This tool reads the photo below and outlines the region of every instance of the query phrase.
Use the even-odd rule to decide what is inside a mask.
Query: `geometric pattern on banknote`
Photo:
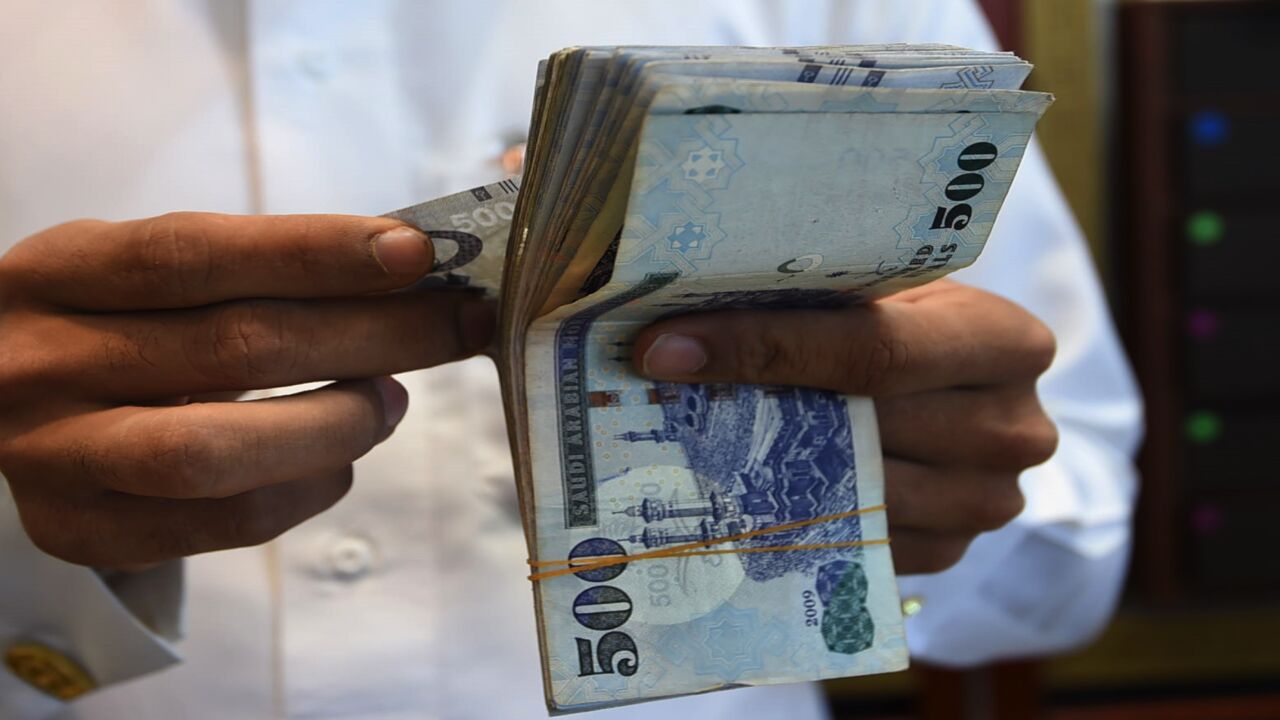
[[[668,674],[667,665],[660,663],[641,663],[636,674],[630,677],[614,673],[604,673],[582,676],[576,657],[568,661],[552,653],[546,661],[551,682],[562,705],[570,705],[623,700],[634,696],[637,691],[642,693],[661,686]]]
[[[673,664],[683,667],[691,667],[696,674],[710,676],[725,682],[734,682],[749,672],[765,668],[765,655],[784,657],[791,648],[785,625],[775,620],[766,623],[756,608],[737,608],[730,602],[725,602],[713,611],[697,618],[686,624],[672,627],[660,637],[657,644],[660,652]]]
[[[661,168],[656,175],[660,180],[646,192],[640,207],[665,209],[646,211],[647,232],[642,231],[645,240],[652,245],[655,259],[669,259],[686,272],[696,270],[696,261],[711,259],[715,246],[725,237],[719,226],[719,214],[706,212],[713,202],[711,192],[730,188],[732,177],[744,164],[737,151],[737,140],[723,136],[731,127],[723,115],[709,114],[686,126],[693,134],[658,137],[642,146],[636,163]]]
[[[1021,132],[1014,134],[1009,131],[1010,126],[1005,117],[988,115],[984,113],[961,114],[948,126],[954,133],[953,138],[939,137],[930,153],[920,159],[921,168],[933,173],[940,193],[946,184],[945,178],[962,171],[962,155],[966,148],[977,142],[985,141],[993,144],[997,147],[996,159],[977,170],[992,183],[1007,184],[1012,182],[1029,137]]]
[[[874,636],[874,624],[866,605],[868,582],[861,564],[853,561],[836,561],[819,568],[816,584],[817,593],[824,607],[821,629],[828,648],[834,652],[852,654],[872,647]]]
[[[656,261],[666,261],[683,273],[695,273],[697,266],[694,261],[709,259],[715,246],[727,237],[720,227],[720,213],[707,213],[697,206],[690,193],[670,192],[668,179],[664,178],[649,191],[647,200],[652,201],[642,215],[631,216],[621,236],[623,243],[634,239],[634,244],[644,247],[647,254]]]
[[[957,71],[957,81],[939,85],[939,89],[963,89],[967,88],[984,89],[991,89],[994,84],[995,69],[991,66],[976,66],[963,68]]]

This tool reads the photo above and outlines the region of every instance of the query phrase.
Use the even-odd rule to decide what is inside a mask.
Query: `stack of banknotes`
[[[867,301],[933,280],[973,262],[981,252],[1038,119],[1053,98],[1018,89],[1032,67],[1012,54],[979,52],[947,45],[797,47],[585,47],[556,52],[539,67],[524,179],[511,178],[391,214],[425,230],[436,242],[438,265],[428,283],[479,288],[499,299],[501,316],[500,370],[530,560],[547,701],[552,712],[576,711],[739,686],[802,681],[899,670],[908,664],[903,625],[887,534],[881,457],[872,400],[801,388],[655,383],[635,374],[629,345],[638,330],[661,316],[733,308],[838,307]]]

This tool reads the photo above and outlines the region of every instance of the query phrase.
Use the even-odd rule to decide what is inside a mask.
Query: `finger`
[[[408,398],[404,388],[388,377],[370,381],[343,382],[300,394],[247,402],[203,403],[161,408],[116,408],[65,420],[43,430],[16,452],[33,458],[57,458],[52,464],[33,462],[24,475],[40,475],[69,489],[89,487],[134,495],[176,499],[223,498],[302,477],[327,473],[353,462],[386,437],[405,414]]]
[[[48,554],[78,564],[108,569],[144,566],[200,553],[262,544],[337,503],[350,488],[352,475],[349,466],[312,478],[296,480],[225,498],[194,500],[179,500],[107,493],[78,505],[62,505],[51,495],[37,502],[25,501],[22,507],[23,522],[34,543]]]
[[[934,466],[1017,472],[1047,461],[1056,450],[1058,438],[1057,428],[1045,413],[1031,383],[1003,387],[945,390],[877,398],[876,408],[882,446],[886,454]]]
[[[968,471],[943,471],[927,466],[887,457],[885,463],[887,513],[891,536],[897,541],[899,529],[910,529],[938,533],[964,533],[975,534],[1000,528],[1012,521],[1023,509],[1025,501],[1019,487],[1017,473],[998,474]]]
[[[903,530],[894,533],[890,547],[893,557],[895,573],[899,575],[930,574],[944,571],[954,566],[962,559],[973,539],[974,535],[938,533],[912,530]]]
[[[437,365],[473,355],[486,347],[495,323],[492,306],[473,294],[452,292],[409,292],[375,297],[305,301],[258,300],[227,303],[193,310],[46,318],[39,332],[63,338],[57,347],[43,349],[49,357],[42,370],[50,382],[75,383],[86,397],[133,402],[213,392],[279,387],[306,382],[387,375]]]
[[[391,290],[411,284],[429,270],[433,262],[432,248],[426,236],[392,219],[334,215],[239,216],[207,213],[175,213],[152,218],[118,223],[79,221],[62,225],[30,238],[13,250],[6,263],[5,281],[21,285],[26,294],[56,305],[91,310],[118,310],[190,307],[245,297],[307,298],[352,295]]]
[[[962,305],[954,302],[885,302],[844,309],[752,311],[731,311],[680,316],[654,324],[637,337],[634,360],[644,374],[658,379],[689,382],[728,382],[811,386],[852,394],[882,396],[960,385],[986,385],[1036,377],[1047,367],[1053,352],[1052,335],[1030,315],[995,296],[974,292],[985,297]]]

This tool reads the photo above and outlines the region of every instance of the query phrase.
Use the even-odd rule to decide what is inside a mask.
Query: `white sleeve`
[[[182,585],[182,563],[171,563],[143,572],[105,579],[92,569],[66,563],[41,552],[31,542],[22,527],[6,481],[0,478],[0,617],[0,653],[19,643],[36,643],[61,654],[81,665],[99,686],[116,683],[169,666],[179,660],[170,643],[179,632]],[[6,668],[0,668],[0,720],[35,720],[48,717],[63,709],[64,703],[31,686]]]
[[[1137,480],[1131,458],[1141,433],[1141,402],[1126,359],[1121,351],[1094,268],[1080,232],[1037,144],[1031,143],[984,252],[975,265],[954,275],[955,279],[999,294],[1022,305],[1050,326],[1058,339],[1058,356],[1038,387],[1044,406],[1061,431],[1060,447],[1051,461],[1025,472],[1021,480],[1028,507],[1009,527],[979,537],[961,563],[941,574],[900,578],[903,597],[919,599],[921,611],[907,622],[908,640],[913,656],[946,665],[975,664],[999,658],[1049,653],[1080,645],[1102,629],[1115,607],[1127,565],[1131,518]],[[820,3],[792,1],[767,4],[777,23],[791,34],[784,42],[942,42],[979,49],[996,49],[995,38],[974,0],[824,0]]]

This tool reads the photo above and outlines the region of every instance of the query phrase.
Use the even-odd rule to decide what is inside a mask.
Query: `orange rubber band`
[[[637,554],[597,558],[585,561],[569,560],[527,561],[532,568],[563,566],[557,569],[534,573],[528,576],[529,581],[537,581],[584,571],[643,560],[679,556],[695,556],[841,548],[889,544],[889,538],[843,542],[746,548],[716,549],[705,549],[710,545],[741,540],[885,510],[885,503],[860,509],[777,525],[704,541],[692,542]]]

